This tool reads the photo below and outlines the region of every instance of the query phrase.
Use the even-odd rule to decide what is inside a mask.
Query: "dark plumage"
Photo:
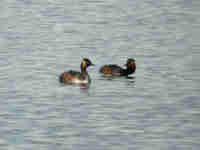
[[[134,73],[136,69],[136,64],[134,59],[129,58],[126,63],[125,65],[126,67],[125,69],[115,64],[111,64],[105,65],[100,68],[99,72],[104,74],[106,76],[128,76],[130,74]]]
[[[81,63],[80,68],[81,68],[81,72],[70,70],[66,72],[64,72],[60,75],[59,80],[61,83],[68,84],[87,84],[91,82],[90,76],[89,75],[87,71],[87,67],[91,66],[93,65],[91,61],[89,59],[85,58],[84,58]]]

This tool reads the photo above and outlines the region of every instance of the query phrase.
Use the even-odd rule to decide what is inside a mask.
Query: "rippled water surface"
[[[200,43],[200,0],[164,0],[160,1],[152,0],[66,0],[2,0],[0,7],[0,136],[0,149],[11,150],[23,149],[30,150],[38,149],[43,150],[131,150],[135,149],[142,150],[199,150],[200,144]],[[64,71],[72,69],[79,70],[80,62],[84,57],[90,58],[97,66],[87,69],[93,81],[88,89],[77,86],[63,86],[58,81],[59,74]],[[136,59],[137,67],[136,73],[129,78],[117,78],[107,79],[98,74],[98,70],[101,65],[108,63],[123,65],[129,57]]]

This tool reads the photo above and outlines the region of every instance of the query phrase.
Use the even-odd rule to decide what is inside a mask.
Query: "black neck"
[[[81,67],[81,73],[87,73],[87,72],[86,68]]]

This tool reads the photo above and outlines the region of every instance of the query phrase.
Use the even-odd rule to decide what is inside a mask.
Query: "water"
[[[38,149],[45,150],[64,150],[68,149],[81,150],[125,150],[129,149],[148,150],[166,150],[170,149],[177,150],[198,150],[200,146],[200,93],[200,69],[199,65],[200,52],[199,48],[200,28],[200,1],[167,0],[163,1],[149,0],[140,0],[110,1],[99,0],[95,1],[71,0],[66,1],[56,0],[2,0],[0,7],[0,134],[0,149],[11,150],[21,149],[32,150]],[[93,82],[88,89],[83,89],[78,86],[64,86],[58,83],[58,77],[61,72],[71,69],[79,70],[80,62],[85,57],[89,57],[96,66],[88,69]],[[136,73],[128,79],[124,78],[105,79],[99,75],[98,70],[101,65],[111,63],[123,65],[128,57],[136,59],[137,67]]]

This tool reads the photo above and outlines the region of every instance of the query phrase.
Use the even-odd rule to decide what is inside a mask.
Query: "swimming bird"
[[[99,70],[99,72],[104,74],[104,76],[127,76],[135,72],[136,68],[136,64],[135,59],[130,58],[128,59],[127,60],[127,61],[125,65],[126,67],[125,69],[115,64],[110,64],[102,66]]]
[[[80,68],[81,68],[81,72],[76,71],[72,70],[70,70],[66,72],[64,72],[60,75],[59,80],[61,83],[68,84],[89,84],[91,81],[91,79],[87,71],[87,67],[95,65],[87,58],[84,58],[81,63]]]

